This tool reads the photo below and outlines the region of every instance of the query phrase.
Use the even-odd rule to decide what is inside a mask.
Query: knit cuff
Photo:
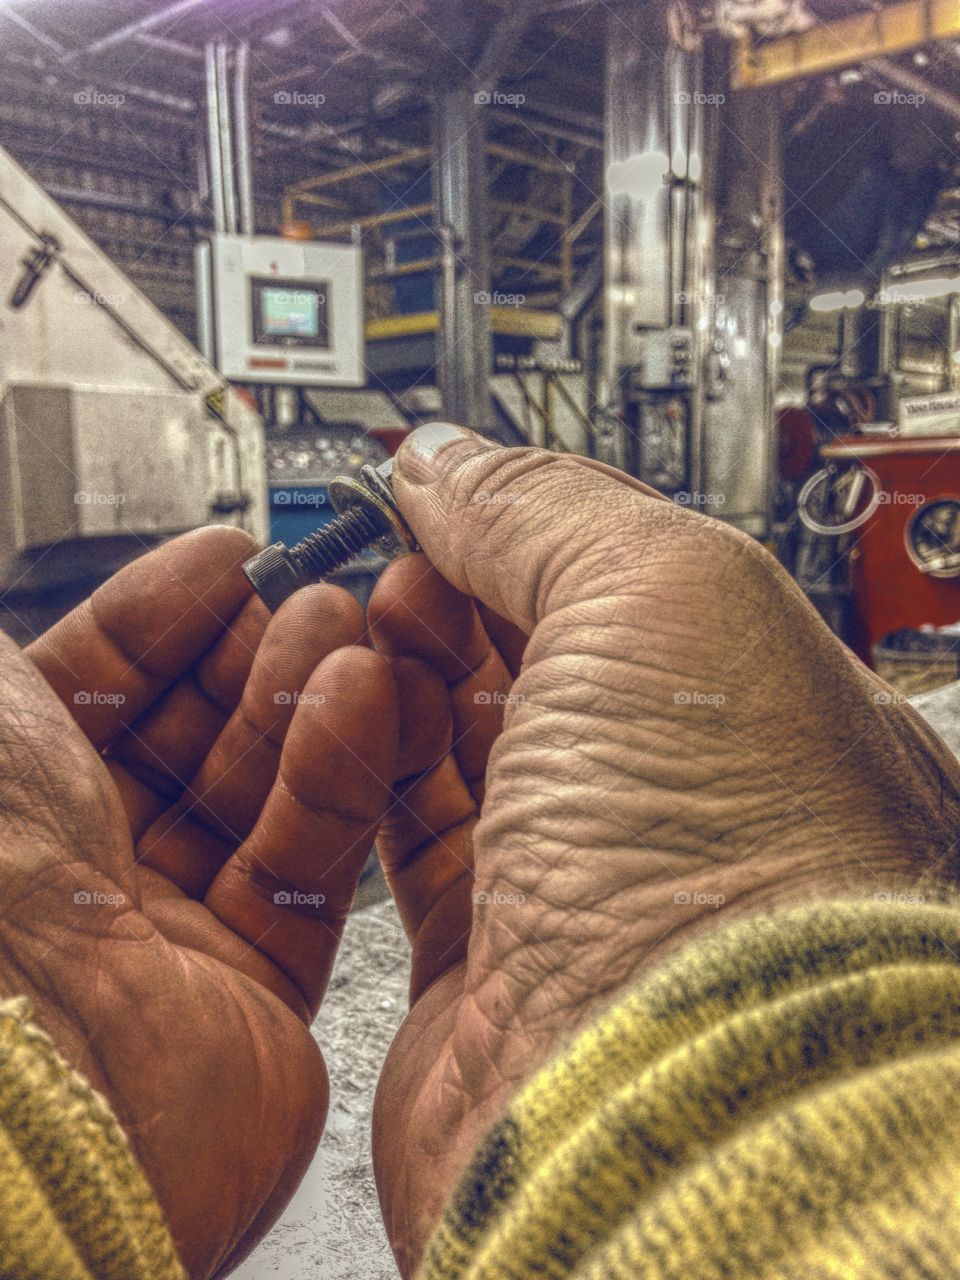
[[[950,903],[829,901],[733,923],[685,949],[654,971],[527,1083],[475,1154],[428,1247],[419,1280],[476,1280],[518,1276],[677,1280],[729,1275],[895,1277],[905,1274],[947,1274],[960,1248],[960,1147],[955,1102],[960,1084],[960,910]]]
[[[106,1100],[63,1060],[45,1033],[31,1023],[31,1006],[24,997],[0,1002],[0,1274],[8,1280],[186,1280],[160,1208]]]

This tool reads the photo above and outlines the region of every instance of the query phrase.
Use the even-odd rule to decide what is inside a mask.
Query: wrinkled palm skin
[[[477,1142],[516,1089],[567,1037],[669,950],[737,915],[836,891],[881,892],[925,873],[956,880],[958,767],[921,720],[829,634],[794,585],[759,546],[729,528],[674,505],[603,465],[527,449],[499,450],[470,435],[442,450],[433,471],[412,441],[398,455],[395,492],[423,550],[394,562],[377,584],[368,617],[336,586],[300,590],[271,620],[240,571],[254,544],[239,530],[208,529],[175,540],[126,568],[23,654],[0,638],[0,995],[26,995],[59,1050],[109,1098],[156,1192],[191,1277],[224,1276],[272,1224],[301,1178],[321,1134],[328,1094],[324,1063],[309,1031],[373,835],[413,948],[412,1008],[383,1068],[374,1123],[374,1160],[386,1226],[405,1276],[412,1275],[443,1202]]]
[[[394,686],[381,659],[363,647],[363,613],[347,593],[326,585],[301,592],[271,621],[239,570],[255,544],[237,530],[210,529],[178,539],[130,566],[22,655],[4,640],[0,693],[0,995],[29,995],[38,1021],[66,1058],[109,1098],[165,1210],[182,1258],[194,1278],[223,1273],[255,1244],[294,1191],[319,1140],[327,1107],[326,1069],[308,1027],[326,984],[339,934],[395,770]],[[273,899],[294,890],[325,901],[290,907]]]
[[[379,845],[414,948],[414,1002],[382,1074],[375,1119],[375,1158],[383,1212],[403,1274],[411,1276],[444,1201],[476,1144],[515,1090],[560,1044],[669,950],[735,916],[836,891],[880,892],[924,872],[955,879],[959,768],[920,718],[832,637],[796,587],[762,548],[727,526],[671,504],[603,466],[536,451],[490,449],[475,437],[443,449],[440,479],[411,451],[402,454],[395,490],[425,553],[394,563],[379,583],[369,610],[374,637],[395,668],[400,710],[399,784]]]

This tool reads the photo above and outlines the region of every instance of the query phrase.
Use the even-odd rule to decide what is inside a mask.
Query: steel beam
[[[201,49],[188,44],[161,36],[157,36],[147,32],[140,32],[133,37],[135,43],[139,45],[193,61],[203,61],[203,53]]]
[[[437,344],[437,373],[446,417],[482,430],[490,421],[489,377],[491,360],[489,317],[490,270],[487,237],[487,190],[484,113],[487,107],[476,102],[470,83],[439,91],[434,110],[435,165],[434,170],[434,201],[441,237],[442,252],[440,326]]]
[[[733,78],[733,88],[757,88],[858,64],[866,60],[906,51],[934,41],[960,38],[960,3],[956,0],[909,0],[899,4],[883,5],[777,39],[755,44],[746,39],[738,43]]]
[[[506,13],[496,24],[494,31],[474,69],[473,78],[475,90],[489,94],[495,90],[508,62],[532,19],[537,13],[537,7],[526,0],[521,0],[506,9]]]
[[[877,58],[866,64],[865,70],[871,73],[871,78],[893,84],[909,93],[917,94],[955,121],[960,121],[960,98],[938,87],[922,76],[885,58]]]
[[[65,47],[48,34],[36,26],[14,9],[8,7],[3,10],[2,16],[14,23],[27,33],[39,44],[55,56],[58,60],[62,60],[67,51]]]
[[[83,49],[70,51],[66,56],[67,61],[96,54],[132,38],[145,31],[149,31],[166,22],[171,22],[184,14],[201,6],[205,0],[176,0],[176,2],[155,11],[142,18],[118,28],[88,45]]]

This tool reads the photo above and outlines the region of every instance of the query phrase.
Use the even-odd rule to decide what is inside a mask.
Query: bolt
[[[338,515],[335,520],[321,527],[290,549],[282,542],[273,543],[243,564],[244,572],[271,612],[275,612],[288,597],[302,587],[327,577],[364,549],[372,546],[386,556],[417,548],[415,540],[399,511],[392,489],[393,459],[375,468],[369,465],[362,467],[357,478],[338,477],[329,484],[330,499]]]

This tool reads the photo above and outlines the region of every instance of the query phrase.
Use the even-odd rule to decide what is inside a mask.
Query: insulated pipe
[[[222,177],[226,231],[235,234],[238,229],[237,206],[234,182],[234,168],[227,61],[227,45],[221,42],[216,45],[216,86],[219,128],[219,149]]]
[[[213,42],[207,42],[204,49],[206,80],[206,107],[207,143],[210,177],[210,191],[215,233],[222,233],[226,231],[223,165],[220,146],[219,115],[215,47]]]
[[[239,220],[241,233],[250,236],[255,235],[255,212],[251,156],[249,117],[249,67],[250,47],[248,41],[242,41],[237,48],[235,58],[234,83],[234,113],[236,129],[236,170],[239,199]]]

